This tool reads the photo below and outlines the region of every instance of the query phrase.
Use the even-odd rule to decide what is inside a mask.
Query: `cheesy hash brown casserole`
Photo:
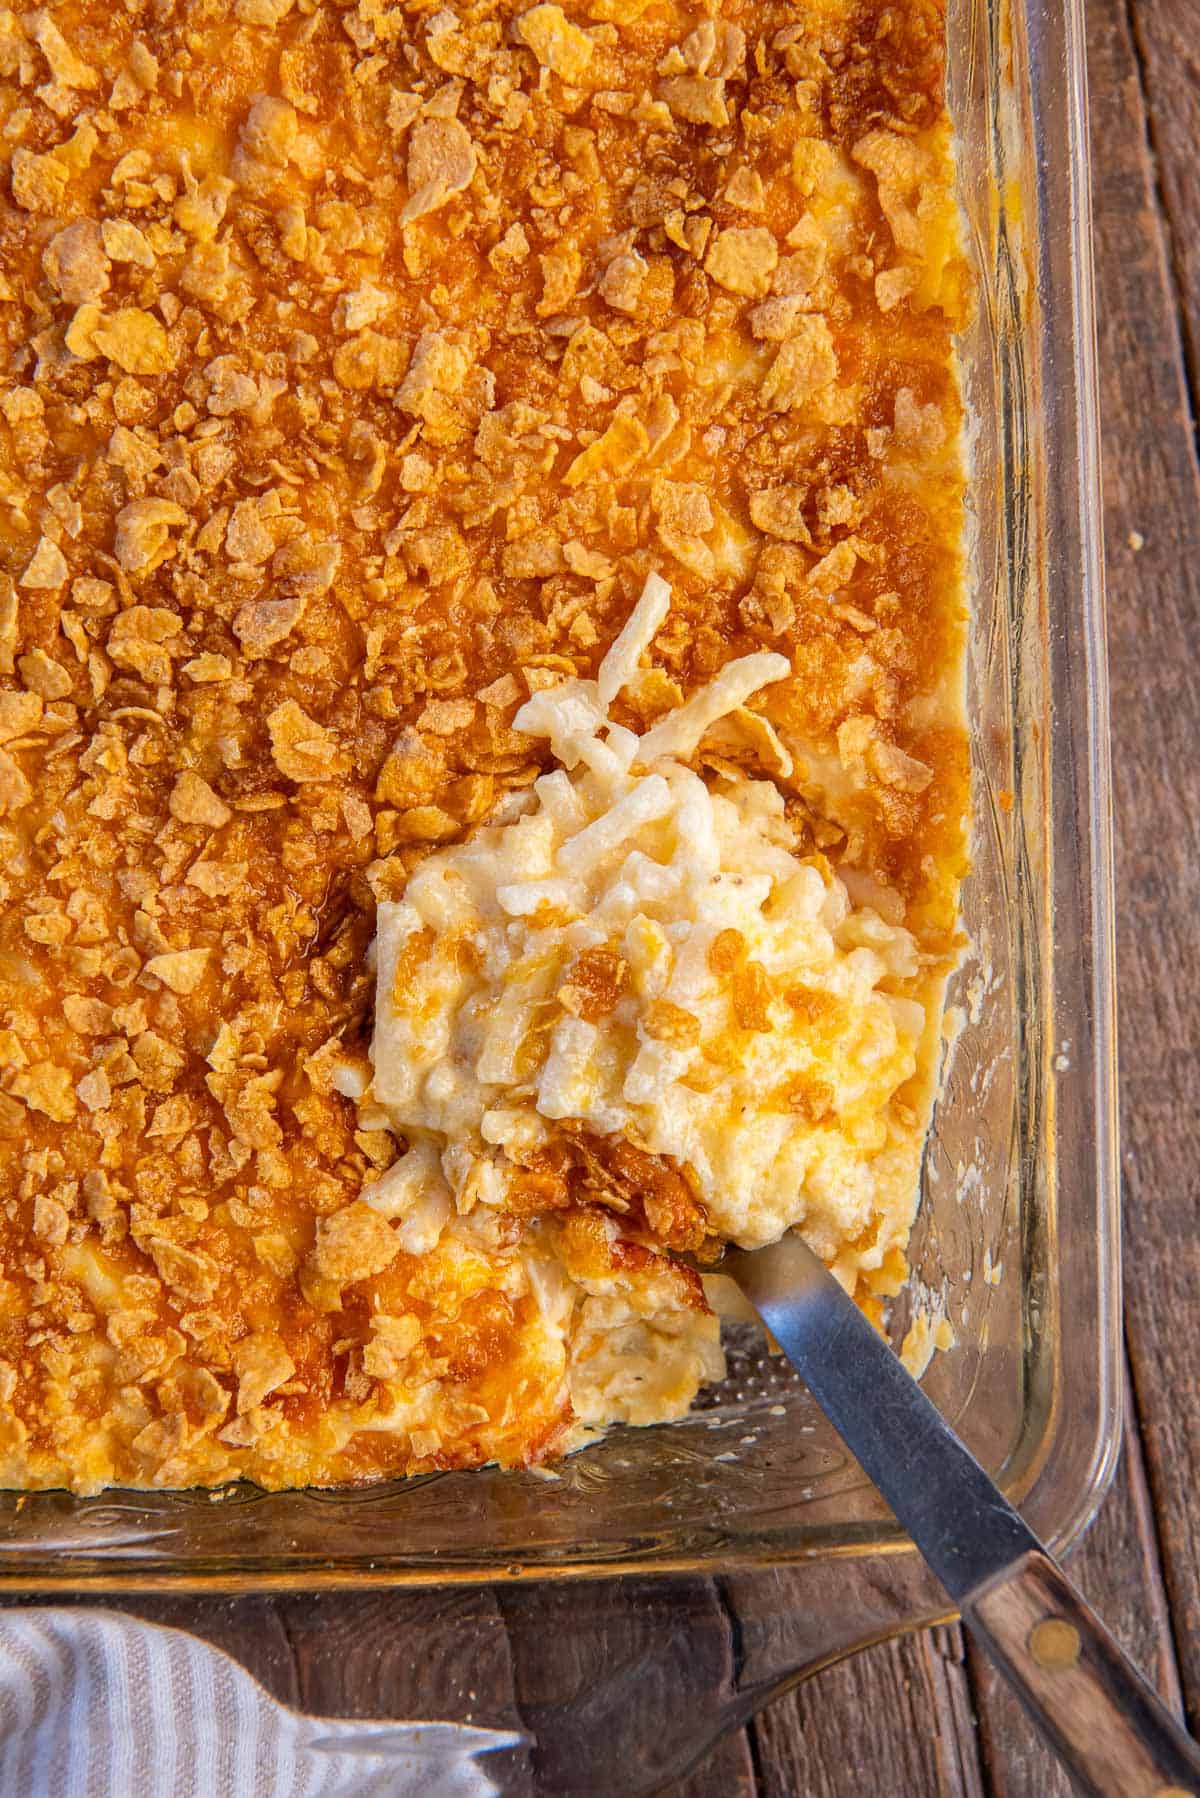
[[[18,1487],[328,1484],[556,1456],[611,1424],[676,1418],[723,1363],[703,1283],[669,1252],[764,1242],[795,1224],[874,1313],[902,1284],[967,847],[962,417],[953,340],[970,313],[943,93],[943,0],[213,0],[58,0],[35,11],[0,10],[0,1135],[0,1482]]]

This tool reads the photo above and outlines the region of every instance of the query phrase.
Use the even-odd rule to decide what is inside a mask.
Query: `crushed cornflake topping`
[[[505,1203],[466,1202],[476,1150],[420,1163],[340,1088],[366,1080],[376,907],[407,904],[427,865],[543,816],[540,780],[574,728],[599,765],[547,776],[596,811],[587,827],[556,818],[564,904],[607,877],[585,858],[628,795],[648,792],[656,821],[618,814],[665,868],[677,787],[691,793],[723,857],[751,830],[797,863],[838,965],[858,955],[867,1012],[905,1040],[902,980],[877,944],[847,949],[849,921],[873,912],[917,946],[914,1001],[928,1005],[954,953],[968,779],[959,695],[963,648],[961,412],[952,343],[972,304],[953,197],[941,1],[829,0],[818,9],[724,0],[709,14],[620,0],[427,7],[299,0],[124,7],[64,0],[0,13],[1,229],[0,558],[0,1364],[5,1382],[0,1478],[17,1486],[326,1483],[549,1456],[611,1420],[678,1416],[719,1365],[717,1330],[698,1282],[661,1251],[708,1220],[693,1155],[553,1120],[570,1165],[504,1121]],[[525,1078],[555,1031],[605,1031],[635,1000],[615,929],[554,988]],[[735,1085],[702,1002],[670,989],[636,1013],[660,1063]],[[791,1038],[762,947],[726,975],[730,1030]],[[872,1304],[903,1271],[867,1228],[845,1252]],[[920,1072],[889,1101],[887,1130],[921,1133]],[[728,795],[767,781],[783,808],[733,824]],[[392,1217],[362,1198],[395,1169]],[[655,764],[610,768],[636,742]],[[787,1130],[835,1133],[793,1109]],[[517,911],[516,936],[554,925]]]

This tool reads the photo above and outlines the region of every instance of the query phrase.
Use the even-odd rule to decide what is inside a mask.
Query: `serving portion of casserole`
[[[165,0],[122,8],[65,0],[31,13],[0,12],[0,1135],[0,1482],[12,1486],[327,1484],[556,1455],[612,1422],[674,1418],[721,1368],[718,1327],[699,1278],[670,1257],[800,1227],[868,1309],[902,1284],[966,854],[964,471],[954,339],[971,305],[955,210],[940,0],[719,1],[708,10],[654,0],[398,5],[385,0]]]

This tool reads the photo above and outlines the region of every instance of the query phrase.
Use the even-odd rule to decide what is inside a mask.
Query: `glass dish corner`
[[[977,320],[962,345],[964,380],[973,419],[974,630],[969,683],[975,757],[976,867],[965,900],[972,952],[950,995],[962,1024],[937,1105],[912,1256],[917,1278],[893,1325],[902,1334],[915,1302],[948,1320],[956,1346],[932,1361],[926,1388],[1047,1539],[1063,1548],[1090,1520],[1115,1462],[1120,1430],[1120,1328],[1111,850],[1086,106],[1081,0],[1045,9],[1032,0],[949,0],[950,96],[959,136],[961,202],[981,287]],[[372,1585],[661,1572],[702,1573],[781,1563],[848,1561],[905,1550],[906,1541],[795,1378],[735,1331],[728,1378],[682,1423],[644,1432],[622,1430],[552,1473],[455,1473],[355,1491],[0,1495],[0,1588],[11,1590],[234,1589]],[[850,1645],[845,1627],[830,1625],[828,1652]],[[869,1605],[850,1635],[871,1636]],[[901,1625],[894,1605],[873,1633]]]

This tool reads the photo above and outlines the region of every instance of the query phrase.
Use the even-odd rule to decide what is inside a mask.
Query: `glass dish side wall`
[[[927,1390],[1045,1533],[1058,1541],[1076,1531],[1094,1508],[1115,1454],[1119,1415],[1110,846],[1082,22],[1078,1],[1044,9],[1037,0],[950,0],[950,96],[960,141],[961,201],[981,286],[978,318],[962,347],[964,382],[973,419],[972,537],[975,604],[970,689],[976,780],[975,870],[964,902],[973,949],[949,996],[962,1025],[937,1106],[913,1255],[917,1278],[892,1323],[899,1341],[915,1306],[950,1322],[956,1345],[931,1363]],[[898,1550],[905,1540],[802,1388],[747,1330],[733,1332],[729,1376],[684,1423],[643,1432],[622,1430],[549,1476],[488,1470],[337,1493],[193,1493],[0,1496],[0,1587],[49,1589],[395,1583],[657,1570],[694,1571]],[[888,1629],[936,1601],[897,1570],[878,1625]]]

